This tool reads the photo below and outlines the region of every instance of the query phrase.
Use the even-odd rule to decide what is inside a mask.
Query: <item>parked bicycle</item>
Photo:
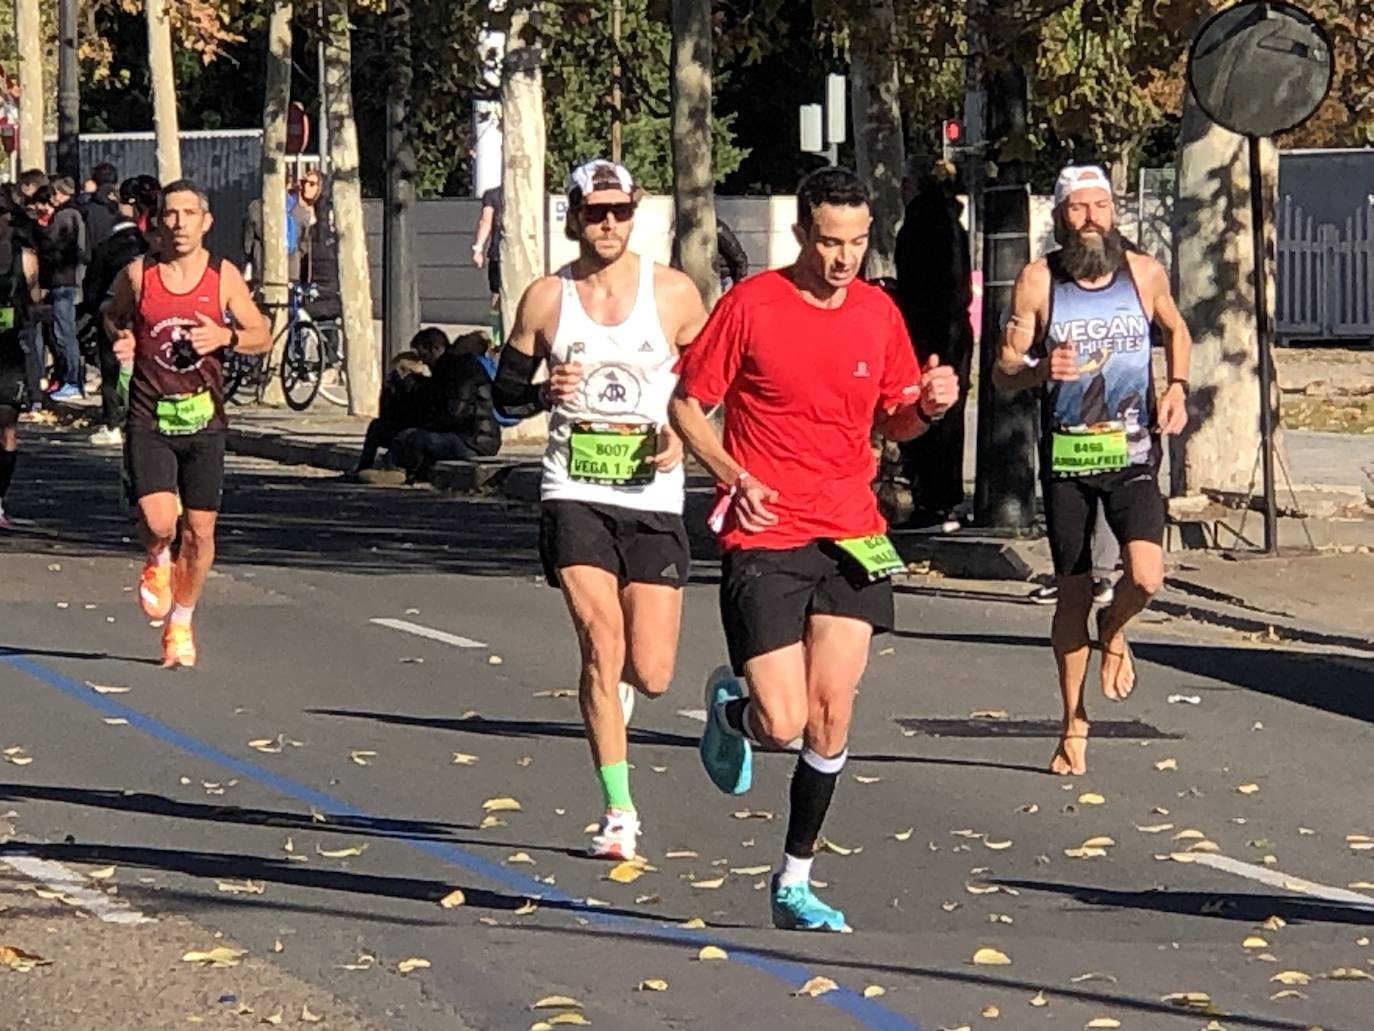
[[[266,355],[245,356],[232,351],[225,357],[225,398],[237,402],[241,391],[248,390],[252,400],[261,400],[267,383],[274,374],[280,375],[283,391],[288,405],[294,410],[304,411],[319,395],[334,405],[345,406],[348,400],[342,331],[337,319],[313,319],[305,306],[319,295],[314,284],[292,284],[288,292],[286,340],[282,349],[280,367],[271,369]]]

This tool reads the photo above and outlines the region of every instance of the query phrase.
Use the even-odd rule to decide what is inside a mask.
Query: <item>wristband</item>
[[[747,482],[750,478],[746,471],[741,471],[729,488],[725,489],[710,513],[706,521],[709,528],[716,534],[720,534],[724,528],[725,517],[739,492],[741,485]]]
[[[1171,387],[1175,385],[1181,386],[1185,394],[1187,394],[1189,390],[1189,382],[1186,378],[1174,377],[1169,379],[1167,385]]]

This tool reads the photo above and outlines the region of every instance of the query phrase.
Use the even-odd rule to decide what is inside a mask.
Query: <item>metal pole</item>
[[[617,163],[622,162],[623,91],[622,87],[623,71],[620,54],[623,5],[622,0],[613,0],[611,15],[614,50],[612,69],[612,115],[610,144],[611,148],[611,160]]]
[[[58,81],[58,135],[56,165],[59,174],[73,178],[78,190],[81,186],[79,143],[79,111],[80,107],[77,0],[59,0],[58,15],[59,64]]]
[[[1249,151],[1254,289],[1255,295],[1260,394],[1260,413],[1264,506],[1264,552],[1272,555],[1278,551],[1276,488],[1274,469],[1274,433],[1272,343],[1267,290],[1267,259],[1266,226],[1263,199],[1264,191],[1260,137],[1250,136]]]
[[[326,27],[322,0],[317,0],[318,35],[317,50],[317,73],[318,79],[319,113],[317,129],[317,147],[319,159],[319,170],[322,176],[329,174],[330,164],[328,145],[329,139],[329,129],[327,109],[326,65],[325,54]]]

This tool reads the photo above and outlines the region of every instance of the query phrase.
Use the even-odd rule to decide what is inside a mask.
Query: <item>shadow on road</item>
[[[36,657],[81,660],[113,661],[155,666],[161,666],[161,660],[156,658],[118,655],[98,651],[94,652],[50,649],[12,645],[0,645],[0,658],[11,657]]]

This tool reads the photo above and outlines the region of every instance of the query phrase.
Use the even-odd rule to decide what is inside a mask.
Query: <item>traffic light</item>
[[[958,119],[947,119],[943,121],[941,138],[943,159],[948,162],[954,162],[958,154],[962,149],[964,140],[963,125]]]

